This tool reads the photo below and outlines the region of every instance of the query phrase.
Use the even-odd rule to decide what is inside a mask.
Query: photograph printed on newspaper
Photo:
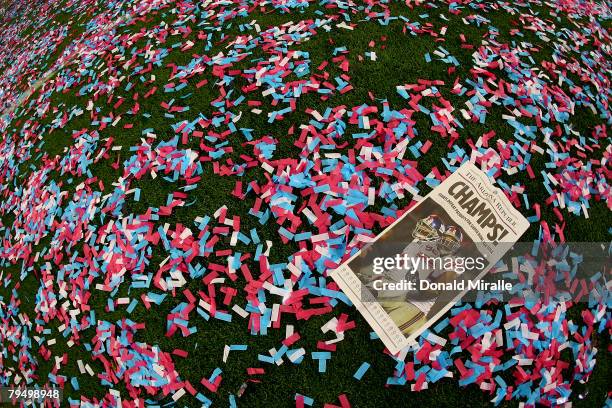
[[[481,279],[487,272],[521,236],[527,230],[529,223],[512,205],[503,192],[494,186],[485,173],[470,162],[466,162],[411,209],[388,227],[371,242],[330,274],[377,334],[391,353],[395,354],[415,342],[419,335],[441,317],[469,290],[504,290],[504,281],[484,283]]]

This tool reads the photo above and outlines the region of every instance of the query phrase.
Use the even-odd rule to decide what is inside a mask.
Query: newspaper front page
[[[481,283],[481,279],[528,228],[529,223],[512,205],[502,192],[491,183],[485,173],[470,162],[466,162],[411,209],[337,269],[331,272],[332,277],[377,334],[391,353],[395,354],[415,342],[419,335],[442,316],[469,290],[489,289],[500,290],[504,287],[483,288],[478,285],[497,285],[489,283]]]

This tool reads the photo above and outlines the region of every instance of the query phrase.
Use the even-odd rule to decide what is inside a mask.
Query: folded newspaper
[[[330,274],[391,352],[395,354],[415,342],[419,335],[441,317],[469,290],[504,290],[504,281],[483,283],[483,277],[528,228],[529,223],[512,205],[504,194],[490,182],[486,174],[468,161],[433,190],[409,211],[387,228],[371,242]]]

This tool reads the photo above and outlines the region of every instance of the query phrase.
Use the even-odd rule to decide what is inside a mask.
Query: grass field
[[[119,391],[126,405],[137,393],[151,405],[173,403],[157,386],[147,392],[113,360],[114,353],[133,352],[137,341],[166,351],[187,350],[187,358],[171,355],[175,371],[217,405],[225,407],[244,381],[257,378],[237,401],[238,406],[294,406],[296,392],[313,398],[316,406],[337,402],[344,393],[354,407],[405,406],[488,406],[493,396],[473,385],[459,387],[457,378],[441,380],[422,392],[411,392],[409,386],[387,386],[396,364],[353,307],[338,302],[328,313],[303,320],[284,313],[279,327],[251,335],[247,321],[234,313],[230,322],[191,311],[187,326],[198,329],[191,335],[168,334],[170,320],[189,300],[185,288],[198,297],[210,292],[206,277],[191,273],[187,266],[228,265],[227,253],[255,254],[258,243],[232,242],[232,233],[219,232],[215,252],[190,259],[187,247],[177,249],[183,226],[198,230],[199,220],[226,206],[228,218],[239,215],[241,232],[256,230],[261,242],[271,241],[268,263],[281,267],[306,248],[306,243],[283,240],[279,227],[290,228],[281,207],[248,185],[272,189],[283,186],[297,196],[291,211],[303,222],[300,231],[314,230],[302,212],[304,206],[324,199],[283,180],[282,170],[300,161],[317,161],[319,154],[300,143],[300,125],[313,124],[314,114],[344,105],[348,111],[365,103],[380,110],[370,116],[382,122],[383,99],[397,112],[410,106],[396,88],[422,79],[443,81],[438,94],[455,108],[457,137],[436,131],[430,115],[418,110],[412,117],[417,132],[410,144],[432,142],[427,153],[406,157],[422,176],[450,173],[458,158],[468,158],[480,136],[495,131],[488,145],[506,164],[494,176],[526,218],[536,215],[535,203],[541,212],[522,239],[529,242],[542,238],[545,230],[568,241],[608,242],[610,238],[609,127],[610,11],[608,4],[528,1],[513,5],[502,2],[447,3],[349,2],[154,2],[34,2],[3,1],[0,10],[2,46],[0,56],[0,106],[6,106],[0,125],[0,215],[3,246],[0,250],[1,383],[12,384],[18,376],[29,376],[34,384],[65,382],[64,393],[74,406],[96,398],[114,406],[108,388]],[[479,88],[475,51],[482,47],[502,52],[507,69],[487,67],[505,82],[514,102],[543,83],[554,102],[525,102],[547,118],[544,124],[525,114],[518,120],[522,126],[533,126],[534,134],[521,135],[507,118],[516,107],[502,97],[494,98],[483,120],[464,120],[459,112]],[[316,352],[317,342],[331,339],[320,326],[344,313],[357,323],[333,353],[325,373],[318,373],[317,361],[306,357],[302,363],[264,364],[257,358],[286,339],[285,326],[292,324],[301,336],[298,346]],[[586,385],[573,380],[570,402],[579,407],[604,406],[610,387],[610,312],[607,308],[608,325],[584,342],[598,349],[595,368]],[[386,188],[401,179],[366,170],[362,176],[377,189],[376,202],[361,213],[385,215],[362,229],[376,235],[413,201],[411,193],[399,198]],[[120,257],[108,244],[134,237],[124,225],[145,225],[149,234],[164,228],[177,232],[170,248],[138,237],[136,255],[122,258],[129,271],[123,273],[100,267],[110,259],[96,255],[105,250]],[[557,208],[545,186],[547,173],[585,179],[589,194],[578,194],[576,208]],[[154,283],[139,287],[134,282],[167,266],[170,258],[185,280],[177,290],[166,290]],[[321,154],[358,152],[364,144],[352,135],[366,130],[347,119],[346,127]],[[245,308],[250,298],[242,274],[217,286],[237,290],[230,304],[219,307],[228,312],[235,303]],[[107,360],[118,379],[79,374],[78,360],[103,374]],[[316,79],[320,85],[299,95],[280,95],[301,81]],[[223,378],[216,393],[199,384],[220,366]],[[196,152],[199,160],[168,171],[172,161],[186,152]],[[347,218],[330,205],[325,209],[327,229]],[[569,309],[566,318],[583,326],[584,303]],[[224,345],[247,344],[247,351],[231,351],[227,363],[222,362]],[[360,382],[352,376],[364,360],[372,366]],[[147,309],[142,299],[152,293],[167,297]],[[506,144],[538,146],[543,152],[506,149]],[[199,406],[197,399],[187,393],[176,406]],[[270,214],[267,223],[249,211],[259,205]],[[559,359],[570,363],[566,376],[570,379],[576,358],[568,352]],[[115,227],[105,242],[95,242],[113,219]],[[422,98],[423,108],[435,111],[439,98]],[[251,258],[244,261],[256,279],[261,266]],[[424,196],[432,187],[425,178],[414,184]],[[131,312],[115,300],[122,298],[138,300]],[[563,95],[574,103],[567,115],[554,110],[564,106]],[[314,293],[302,300],[305,308],[317,308]],[[265,375],[246,375],[248,367],[264,367]],[[562,194],[576,193],[562,183],[551,187]],[[268,82],[257,83],[255,73],[265,68]],[[100,321],[110,322],[114,331],[106,338]],[[378,135],[368,141],[382,147],[387,136]],[[313,266],[314,287],[324,275]],[[272,121],[267,113],[289,109]],[[338,90],[344,81],[353,87],[345,93]],[[439,47],[454,59],[441,60]],[[457,79],[467,92],[454,92]],[[518,406],[520,397],[500,405]],[[324,162],[318,175],[331,173]],[[274,166],[274,178],[261,163]],[[558,131],[550,144],[545,134]],[[168,158],[161,159],[164,146],[168,146]],[[588,217],[579,203],[588,204]]]

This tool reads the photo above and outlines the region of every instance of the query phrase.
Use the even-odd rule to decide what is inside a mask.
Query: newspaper
[[[433,190],[408,212],[387,228],[369,244],[332,272],[331,276],[374,330],[391,353],[395,354],[415,342],[419,335],[438,320],[469,290],[483,289],[481,279],[528,228],[529,223],[512,205],[502,191],[492,185],[486,174],[468,161]],[[485,283],[500,286],[487,289],[503,289],[504,282]]]

